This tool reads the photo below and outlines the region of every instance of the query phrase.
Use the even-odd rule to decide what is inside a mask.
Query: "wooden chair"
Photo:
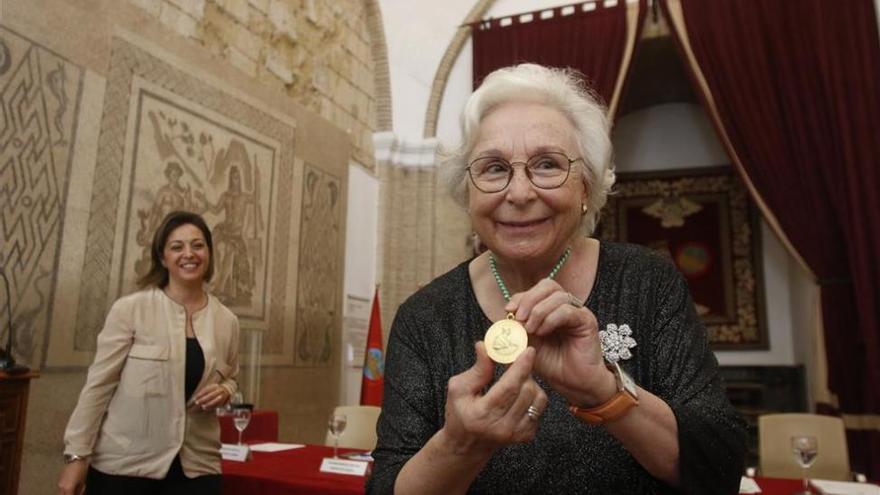
[[[806,470],[806,476],[810,478],[849,481],[855,477],[850,468],[844,423],[841,418],[805,413],[762,414],[758,419],[760,475],[765,477],[784,478],[802,478],[805,472],[795,460],[791,445],[791,436],[795,434],[805,434],[817,437],[818,443],[818,455],[813,465]]]
[[[373,406],[337,406],[334,412],[337,414],[345,414],[347,418],[347,424],[345,429],[339,437],[339,446],[341,447],[371,450],[375,447],[377,441],[376,426],[381,408]],[[328,430],[325,437],[325,445],[333,446],[333,437]]]

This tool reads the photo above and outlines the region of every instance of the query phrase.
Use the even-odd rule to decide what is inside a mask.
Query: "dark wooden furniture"
[[[27,405],[30,380],[39,376],[34,371],[12,376],[0,371],[0,494],[16,495],[18,491],[18,486],[25,427]]]
[[[725,387],[732,404],[746,421],[748,432],[748,452],[746,466],[758,466],[758,416],[765,414],[788,412],[808,412],[806,397],[804,368],[800,365],[795,366],[721,366],[720,370],[725,382]]]

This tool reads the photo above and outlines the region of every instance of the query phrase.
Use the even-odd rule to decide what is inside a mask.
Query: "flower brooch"
[[[637,345],[636,341],[632,336],[632,331],[628,324],[619,325],[608,323],[605,330],[599,331],[602,349],[605,359],[610,362],[616,362],[620,360],[627,360],[632,357],[631,348]]]

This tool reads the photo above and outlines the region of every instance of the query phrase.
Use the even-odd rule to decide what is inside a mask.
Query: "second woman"
[[[96,356],[65,433],[65,467],[58,482],[60,495],[80,494],[84,484],[88,494],[162,494],[166,493],[221,494],[220,432],[214,409],[227,402],[237,388],[239,323],[235,315],[204,288],[213,271],[213,245],[211,233],[201,215],[179,211],[168,214],[154,235],[151,250],[151,271],[138,281],[142,290],[115,301],[98,337]]]

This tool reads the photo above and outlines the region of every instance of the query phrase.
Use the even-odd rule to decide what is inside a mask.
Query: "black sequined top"
[[[188,402],[191,398],[202,378],[204,371],[205,364],[204,353],[198,340],[194,337],[186,337],[185,381],[184,391],[185,397],[185,402]]]
[[[637,343],[630,359],[619,362],[641,387],[662,398],[672,409],[678,422],[682,493],[705,494],[737,494],[745,452],[745,427],[724,393],[714,354],[709,349],[704,328],[697,316],[685,281],[668,260],[640,246],[602,242],[596,280],[586,304],[597,316],[600,330],[611,324],[628,324]],[[400,307],[390,332],[387,355],[383,409],[377,428],[378,436],[373,473],[367,484],[368,494],[391,493],[400,468],[443,426],[447,383],[449,378],[470,368],[475,362],[474,342],[481,339],[491,323],[478,304],[465,262],[418,291]],[[672,488],[649,475],[604,427],[583,423],[568,412],[566,400],[538,379],[550,399],[534,441],[499,449],[470,487],[470,493],[513,494],[525,493],[544,494],[569,493],[608,494],[678,493]],[[496,366],[495,381],[502,370]]]

